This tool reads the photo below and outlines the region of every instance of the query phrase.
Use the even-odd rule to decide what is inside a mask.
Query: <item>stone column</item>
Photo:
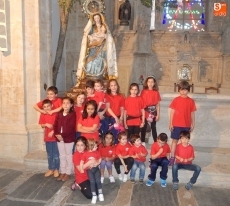
[[[41,19],[38,17],[42,14],[38,11],[42,12],[46,10],[48,5],[45,0],[40,1],[38,0],[33,1],[29,0],[20,0],[16,1],[6,1],[7,11],[6,17],[10,20],[7,26],[7,30],[9,41],[9,51],[6,53],[0,54],[2,63],[0,70],[0,134],[0,157],[8,160],[23,161],[23,157],[30,151],[35,150],[42,149],[43,145],[43,132],[38,124],[38,118],[39,114],[33,109],[33,105],[37,102],[41,100],[41,94],[44,94],[43,89],[43,85],[41,85],[41,79],[48,84],[49,76],[46,71],[50,70],[49,66],[50,58],[48,41],[49,35],[49,29],[44,32],[40,31],[40,25],[45,24],[49,20],[45,18]],[[40,76],[46,73],[47,79]]]

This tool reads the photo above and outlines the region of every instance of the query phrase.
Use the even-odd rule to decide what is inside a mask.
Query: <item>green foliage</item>
[[[155,0],[155,7],[156,11],[162,11],[163,9],[163,7],[165,3],[165,1],[159,0]],[[141,3],[145,6],[149,8],[152,7],[152,0],[141,0]]]
[[[152,7],[152,0],[141,0],[141,2],[144,6],[148,7]]]
[[[81,3],[81,0],[58,0],[58,2],[59,6],[65,10],[67,10],[67,12],[71,12],[72,8],[73,8],[73,4],[77,1]]]

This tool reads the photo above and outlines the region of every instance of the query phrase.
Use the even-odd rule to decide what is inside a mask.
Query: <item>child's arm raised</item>
[[[62,106],[61,106],[57,108],[48,112],[48,114],[53,115],[51,114],[56,113],[62,110]]]
[[[39,108],[37,104],[35,104],[34,107],[35,110],[43,114],[47,114],[43,109]]]

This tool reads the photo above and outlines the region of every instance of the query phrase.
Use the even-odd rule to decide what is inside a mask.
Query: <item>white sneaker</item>
[[[101,177],[101,182],[103,185],[104,179],[104,177]]]
[[[145,148],[146,147],[146,143],[144,142],[142,142],[142,144]]]
[[[123,181],[124,182],[128,181],[127,180],[127,174],[124,174]]]
[[[110,183],[114,183],[115,181],[114,177],[113,176],[109,176]]]
[[[97,197],[98,196],[94,195],[93,194],[91,202],[92,204],[96,204],[97,198]]]
[[[122,175],[120,174],[118,176],[120,181],[121,180],[122,182]]]
[[[100,194],[98,195],[99,201],[104,201],[104,197],[103,194]]]

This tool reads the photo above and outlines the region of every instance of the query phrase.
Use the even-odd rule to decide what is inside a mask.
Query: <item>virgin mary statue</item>
[[[84,29],[84,33],[82,41],[81,46],[77,71],[76,75],[77,77],[77,88],[79,85],[81,80],[85,78],[116,79],[118,76],[116,57],[116,51],[115,44],[110,31],[105,21],[104,16],[100,13],[95,13],[90,16],[88,23]]]

